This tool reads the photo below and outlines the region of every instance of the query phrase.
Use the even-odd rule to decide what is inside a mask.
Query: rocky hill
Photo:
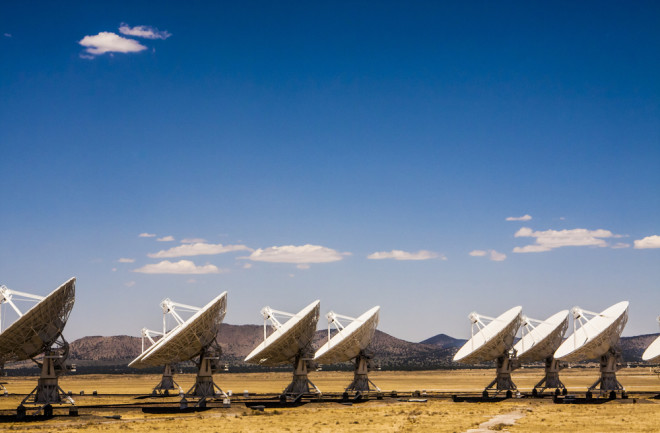
[[[631,337],[622,337],[620,341],[624,361],[629,362],[640,362],[642,354],[646,349],[660,334],[649,334]]]
[[[465,344],[468,341],[464,339],[457,339],[442,333],[422,341],[421,344],[430,344],[439,346],[443,348],[459,348]]]
[[[418,343],[402,340],[377,330],[369,350],[373,352],[376,363],[386,369],[418,369],[453,368],[462,367],[451,361],[454,354],[465,341],[442,334],[437,335]],[[74,341],[70,344],[70,362],[83,366],[119,366],[124,367],[141,352],[141,338],[123,335],[106,337],[96,336],[85,337]],[[243,360],[247,354],[263,340],[263,327],[258,325],[240,325],[222,324],[218,337],[218,342],[223,350],[223,360],[229,364],[232,369],[255,368],[245,364]],[[646,348],[660,334],[650,334],[620,339],[625,362],[641,362],[641,355]],[[313,345],[317,349],[327,340],[327,331],[317,331]]]

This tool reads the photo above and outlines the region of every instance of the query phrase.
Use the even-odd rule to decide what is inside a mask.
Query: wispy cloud
[[[155,253],[148,254],[149,257],[154,258],[167,258],[204,255],[214,255],[236,251],[252,251],[252,249],[244,245],[231,245],[200,243],[185,244]]]
[[[135,261],[135,259],[129,258],[121,258],[117,261],[120,263],[134,263]]]
[[[132,27],[125,23],[122,23],[119,28],[120,33],[131,36],[144,38],[149,39],[160,39],[164,40],[170,37],[172,35],[167,31],[160,31],[153,27],[144,25]]]
[[[156,239],[157,241],[162,242],[171,242],[175,240],[175,238],[174,237],[170,235],[171,236],[166,236],[159,238]]]
[[[147,49],[147,47],[132,39],[125,38],[111,32],[101,32],[96,35],[89,35],[80,40],[79,44],[86,47],[85,52],[89,55],[96,56],[108,53],[133,53],[142,51]]]
[[[205,243],[206,241],[205,239],[201,238],[186,238],[181,240],[181,243],[185,244],[196,243]]]
[[[146,233],[146,232],[138,235],[139,237],[144,238],[149,238],[156,237],[156,234]]]
[[[528,221],[532,220],[532,217],[528,214],[526,214],[520,217],[508,217],[507,216],[506,221]]]
[[[283,246],[275,246],[256,250],[249,256],[244,258],[254,261],[278,263],[310,264],[311,263],[324,263],[342,260],[345,255],[350,255],[347,253],[341,253],[333,249],[321,246],[307,244],[300,246],[289,245]]]
[[[367,256],[367,259],[375,260],[390,259],[406,261],[413,260],[418,261],[438,258],[442,260],[446,260],[446,256],[427,250],[421,250],[417,252],[408,252],[400,250],[393,250],[389,251],[375,252]]]
[[[569,246],[584,246],[607,247],[608,243],[604,239],[613,238],[618,238],[622,235],[615,235],[611,231],[602,229],[593,230],[583,229],[559,230],[534,231],[530,228],[524,227],[515,232],[515,237],[530,237],[536,239],[535,243],[521,247],[515,247],[512,252],[519,253],[543,252],[562,247]]]
[[[215,265],[209,264],[199,266],[195,265],[192,261],[186,260],[181,260],[177,262],[171,262],[166,260],[155,264],[149,264],[134,270],[134,272],[149,274],[216,274],[221,272]]]
[[[647,236],[642,239],[634,241],[634,249],[645,249],[660,248],[660,235],[653,235],[651,236]]]
[[[124,286],[129,288],[135,286],[136,282],[134,281],[129,281],[124,284]]]
[[[3,33],[4,37],[11,38],[12,36],[12,34],[8,33],[4,33],[4,35]]]
[[[474,250],[469,253],[470,256],[477,257],[482,257],[489,256],[490,261],[503,261],[507,258],[506,254],[490,249],[492,250]]]

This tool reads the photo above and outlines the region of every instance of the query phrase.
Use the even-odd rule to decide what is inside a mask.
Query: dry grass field
[[[432,371],[414,372],[374,372],[369,376],[384,391],[397,390],[400,396],[416,390],[424,390],[429,394],[428,402],[410,402],[387,398],[349,406],[336,403],[313,403],[293,408],[266,409],[262,412],[246,408],[239,397],[246,389],[252,394],[278,394],[286,385],[291,376],[287,373],[219,374],[215,381],[226,391],[231,390],[235,396],[231,408],[212,408],[203,412],[180,414],[145,414],[138,408],[104,407],[100,405],[121,405],[157,402],[177,406],[178,398],[137,400],[135,396],[147,394],[160,377],[153,375],[70,375],[61,379],[61,386],[67,391],[71,390],[80,410],[80,417],[57,416],[49,420],[34,422],[0,422],[0,431],[123,432],[141,432],[146,431],[169,432],[193,431],[200,433],[227,431],[236,432],[296,432],[300,431],[331,432],[412,432],[416,431],[455,432],[505,431],[516,432],[554,432],[559,431],[582,432],[656,432],[660,430],[660,400],[650,399],[650,392],[660,391],[660,379],[647,369],[624,369],[617,375],[631,395],[629,399],[612,401],[603,404],[569,405],[554,404],[551,399],[515,398],[495,403],[456,403],[441,393],[462,392],[479,393],[493,377],[493,370]],[[0,398],[0,413],[7,415],[14,412],[23,396],[35,386],[36,377],[24,378],[8,378],[9,397]],[[310,377],[318,387],[327,393],[339,393],[352,377],[349,372],[313,372]],[[562,380],[572,392],[581,393],[598,377],[596,369],[571,369],[563,371]],[[513,373],[514,380],[523,392],[528,391],[540,378],[542,369],[524,369]],[[193,375],[178,375],[174,379],[186,390],[193,384]],[[66,415],[67,410],[56,410],[56,414]],[[99,396],[91,395],[95,389]]]

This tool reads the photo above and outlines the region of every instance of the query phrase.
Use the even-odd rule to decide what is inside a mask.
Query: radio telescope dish
[[[293,382],[285,389],[283,395],[294,395],[299,396],[310,392],[309,384],[314,388],[315,392],[320,394],[320,390],[308,379],[307,374],[309,363],[313,355],[311,344],[315,333],[320,311],[320,301],[316,300],[295,314],[274,310],[267,306],[262,309],[261,313],[264,318],[264,341],[260,344],[245,358],[245,362],[268,366],[275,366],[292,362],[294,366]],[[274,331],[271,335],[267,337],[267,321],[270,321]],[[275,316],[283,316],[289,318],[283,325]]]
[[[654,340],[648,347],[645,351],[642,356],[642,360],[649,362],[656,362],[660,361],[660,336]],[[660,317],[658,317],[658,321],[660,324]]]
[[[572,362],[591,359],[599,359],[601,376],[589,389],[589,393],[600,384],[601,394],[611,390],[613,396],[616,390],[624,391],[623,387],[616,378],[616,372],[619,368],[617,363],[621,358],[621,351],[619,347],[620,336],[627,322],[629,302],[625,301],[613,305],[600,313],[589,312],[578,307],[572,309],[574,319],[573,324],[573,334],[566,339],[555,352],[554,357],[562,361]],[[578,321],[581,326],[577,328]],[[584,319],[591,316],[589,320]]]
[[[566,388],[559,378],[559,371],[566,367],[552,355],[561,344],[569,323],[569,310],[563,310],[542,321],[523,317],[523,337],[513,346],[519,362],[528,362],[545,361],[545,377],[535,385],[533,391],[534,395],[538,394],[538,388],[542,392],[549,387],[558,390],[565,390]],[[537,323],[536,327],[532,323]]]
[[[371,390],[370,384],[374,386],[376,391],[381,390],[367,378],[371,356],[364,351],[372,340],[378,324],[380,307],[376,306],[355,319],[331,312],[327,314],[328,324],[328,341],[315,354],[314,361],[321,364],[329,364],[343,362],[355,359],[354,381],[347,387],[346,391],[354,390],[360,392]],[[330,324],[334,324],[338,331],[336,335],[330,338]],[[340,318],[353,321],[345,327],[339,322]]]
[[[507,390],[507,395],[517,388],[511,379],[511,373],[519,364],[511,352],[515,336],[521,324],[522,318],[522,307],[517,306],[508,310],[496,318],[482,316],[474,312],[469,315],[472,325],[472,334],[470,339],[454,356],[453,361],[471,364],[480,363],[493,360],[497,360],[497,377],[485,389],[483,393],[487,397],[488,390],[495,386],[496,391]],[[491,323],[485,324],[483,320],[489,320]],[[479,331],[474,334],[475,326]]]
[[[45,353],[42,363],[35,361],[41,368],[41,374],[37,387],[22,401],[24,405],[32,396],[35,404],[43,404],[60,403],[63,395],[72,405],[74,401],[62,391],[58,384],[58,378],[66,369],[66,359],[68,355],[69,345],[63,337],[62,333],[75,302],[75,278],[71,278],[45,297],[12,290],[4,286],[0,286],[0,304],[8,303],[19,317],[15,322],[0,334],[0,364],[34,358],[41,353]],[[38,301],[35,305],[23,314],[13,301]]]
[[[164,366],[163,380],[154,388],[154,393],[162,391],[167,394],[169,390],[180,388],[172,379],[171,364],[186,361],[199,356],[196,383],[188,393],[202,398],[214,396],[216,387],[223,395],[222,390],[213,383],[212,373],[215,369],[221,351],[216,341],[216,337],[226,313],[227,301],[227,292],[224,292],[201,308],[174,302],[166,298],[161,304],[163,311],[163,333],[146,329],[142,329],[143,345],[143,352],[130,363],[129,367],[140,368]],[[166,317],[169,313],[178,323],[169,333],[166,328]],[[195,312],[193,316],[184,321],[176,310]],[[153,344],[145,350],[145,338]],[[155,335],[162,335],[157,341],[151,337]]]

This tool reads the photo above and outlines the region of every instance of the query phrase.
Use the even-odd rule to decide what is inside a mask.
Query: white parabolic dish
[[[660,361],[660,336],[654,340],[645,351],[642,356],[642,360],[649,362],[653,362]]]
[[[373,338],[375,332],[378,324],[380,307],[376,306],[358,317],[347,326],[336,334],[317,351],[314,357],[314,361],[323,364],[329,364],[347,361],[357,357],[370,343]]]
[[[71,278],[31,308],[4,331],[0,335],[0,363],[30,359],[50,348],[61,334],[67,321],[75,300],[75,278]]]
[[[225,291],[202,308],[186,321],[176,327],[155,343],[129,364],[129,367],[142,368],[165,365],[189,360],[200,354],[201,350],[212,342],[219,330],[220,325],[224,319],[226,313],[227,299],[227,292]]]
[[[568,325],[569,315],[569,310],[563,310],[548,318],[537,326],[530,332],[525,335],[514,346],[514,350],[516,350],[518,359],[522,362],[533,362],[543,360],[553,355],[557,348],[561,345],[563,337]]]
[[[493,320],[470,339],[456,354],[453,360],[459,362],[471,364],[489,361],[497,358],[503,355],[513,344],[514,337],[520,325],[522,318],[522,306],[516,306],[502,314]]]
[[[554,354],[554,358],[564,361],[573,362],[582,360],[595,359],[607,353],[611,347],[616,346],[627,321],[627,313],[629,302],[623,301],[608,308],[588,321],[562,343]]]
[[[278,329],[277,329],[260,344],[245,358],[245,362],[256,363],[261,365],[272,366],[292,362],[301,350],[310,345],[315,333],[320,311],[320,301],[316,300],[303,309],[292,317]]]

